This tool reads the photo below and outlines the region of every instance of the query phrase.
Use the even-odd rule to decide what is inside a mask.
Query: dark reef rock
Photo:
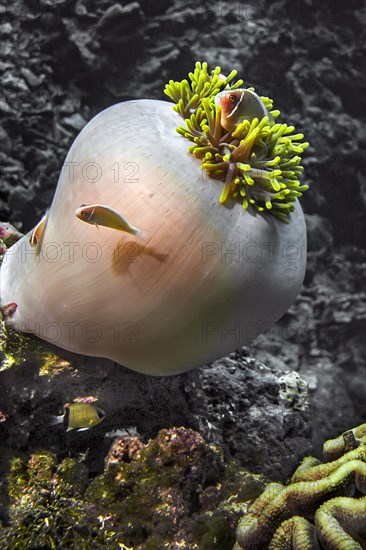
[[[260,336],[250,349],[255,357],[265,363],[272,364],[276,361],[297,371],[308,384],[310,407],[312,412],[313,442],[315,450],[319,456],[321,442],[326,438],[346,429],[349,424],[358,424],[366,419],[366,377],[365,366],[366,354],[364,338],[366,328],[365,317],[365,299],[364,284],[366,272],[365,252],[355,247],[345,247],[338,251],[327,244],[328,237],[324,237],[320,234],[318,248],[308,252],[308,266],[304,289],[294,304],[276,327],[266,335]]]
[[[244,351],[218,361],[198,371],[197,381],[188,386],[190,409],[198,420],[200,432],[209,440],[217,444],[224,449],[227,456],[232,456],[245,466],[254,471],[265,473],[271,477],[286,478],[292,470],[299,457],[309,452],[312,427],[306,385],[298,375],[275,365],[268,367],[260,363]]]
[[[87,465],[98,470],[101,466],[101,454],[108,444],[109,438],[133,426],[143,438],[155,437],[159,429],[175,425],[181,425],[199,430],[207,440],[220,446],[227,458],[235,458],[244,466],[272,477],[283,478],[287,477],[299,459],[311,450],[311,433],[312,429],[306,386],[297,374],[282,368],[264,366],[244,350],[205,367],[174,377],[154,377],[147,380],[145,376],[130,371],[107,360],[81,357],[52,347],[32,336],[20,335],[12,331],[3,333],[1,383],[4,390],[0,408],[9,416],[4,426],[4,449],[25,452],[42,444],[55,452],[84,452],[92,442]],[[51,415],[61,414],[63,404],[85,395],[94,395],[98,400],[98,404],[107,414],[102,424],[83,434],[64,432],[63,426],[50,426]]]

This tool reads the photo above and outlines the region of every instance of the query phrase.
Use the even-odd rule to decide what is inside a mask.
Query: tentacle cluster
[[[294,208],[293,203],[309,186],[300,184],[300,179],[303,169],[301,165],[301,154],[309,144],[303,141],[303,134],[295,132],[294,126],[277,123],[276,119],[281,112],[273,109],[273,101],[267,97],[260,96],[270,115],[260,120],[256,118],[251,122],[247,121],[238,124],[233,132],[227,132],[221,125],[221,108],[214,103],[215,95],[223,90],[232,90],[242,86],[242,80],[232,83],[238,71],[232,71],[228,77],[222,76],[220,67],[216,67],[209,75],[206,63],[197,62],[193,73],[189,73],[190,83],[186,79],[180,82],[169,81],[164,91],[177,104],[173,107],[182,117],[186,124],[177,128],[178,133],[194,143],[188,150],[202,161],[202,167],[210,177],[220,180],[225,184],[219,201],[224,204],[230,199],[240,200],[245,209],[250,208],[254,211],[271,213],[284,222],[288,223],[288,215]]]

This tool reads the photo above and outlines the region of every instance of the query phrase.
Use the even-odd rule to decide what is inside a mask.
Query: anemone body
[[[117,104],[97,115],[81,132],[71,147],[63,167],[39,247],[32,247],[29,242],[30,232],[8,250],[1,268],[1,305],[15,301],[17,308],[9,323],[17,330],[32,333],[63,348],[86,355],[105,357],[139,372],[156,375],[176,374],[220,357],[249,342],[282,316],[297,296],[303,281],[306,262],[306,233],[303,213],[297,200],[287,226],[271,216],[251,213],[234,201],[229,206],[219,204],[222,184],[205,176],[199,160],[188,152],[186,140],[175,131],[182,120],[167,101],[140,100]],[[145,234],[145,239],[106,227],[96,227],[83,222],[74,215],[79,205],[96,203],[111,206]]]

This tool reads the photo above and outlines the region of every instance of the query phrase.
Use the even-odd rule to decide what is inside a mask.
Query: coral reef
[[[111,433],[133,426],[142,437],[154,437],[161,428],[180,424],[198,430],[209,442],[220,446],[227,458],[233,457],[245,467],[275,479],[286,479],[292,472],[301,457],[311,452],[312,419],[309,406],[308,393],[303,381],[296,376],[290,388],[288,370],[263,365],[244,349],[213,363],[186,374],[170,378],[152,378],[147,382],[145,377],[103,359],[78,357],[29,336],[21,335],[8,330],[3,341],[3,370],[0,375],[3,394],[0,398],[0,407],[7,415],[7,421],[3,423],[3,455],[21,451],[26,453],[46,444],[56,452],[85,452],[89,446],[88,465],[92,466],[94,461],[100,464],[102,455],[108,448]],[[98,405],[107,413],[103,423],[84,434],[65,433],[62,427],[52,426],[46,421],[50,416],[62,413],[63,405],[86,395],[94,395],[98,400]],[[18,361],[9,369],[9,360],[15,357]]]
[[[55,454],[47,450],[36,451],[27,458],[12,458],[7,483],[7,497],[10,503],[0,534],[0,548],[42,548],[47,550],[103,548],[110,549],[159,550],[163,548],[193,550],[290,549],[312,550],[326,548],[358,550],[364,547],[366,532],[365,515],[366,497],[360,496],[365,490],[366,475],[365,462],[366,439],[355,439],[357,446],[335,461],[314,466],[315,459],[304,459],[287,488],[280,483],[270,483],[262,476],[248,472],[234,460],[225,461],[219,448],[209,444],[195,431],[181,427],[162,429],[155,438],[144,443],[139,437],[127,435],[114,440],[106,457],[102,474],[92,475],[85,464],[85,457],[58,459]],[[298,477],[305,481],[292,481]]]
[[[234,458],[245,467],[253,471],[263,473],[271,478],[285,480],[292,473],[301,457],[311,452],[312,421],[308,390],[304,381],[297,373],[290,372],[286,366],[266,365],[257,362],[245,348],[198,371],[195,378],[185,381],[189,409],[197,420],[197,428],[207,439],[224,449],[225,456]]]
[[[324,548],[343,549],[347,543],[352,542],[351,548],[362,548],[361,544],[366,544],[366,497],[359,496],[366,493],[366,438],[364,434],[366,425],[353,429],[354,443],[350,444],[349,432],[343,434],[344,442],[343,450],[337,441],[339,453],[345,452],[340,458],[326,463],[321,463],[312,457],[306,457],[295,472],[289,485],[285,486],[278,483],[269,484],[261,495],[253,504],[238,525],[236,550],[248,550],[268,547],[274,549],[279,547],[284,548],[296,547],[294,540],[303,550],[314,549],[314,537],[316,532]],[[304,518],[315,522],[315,532],[309,521],[304,521]],[[324,448],[328,449],[332,444],[326,443]],[[355,439],[362,434],[361,440]]]
[[[58,466],[56,455],[47,451],[40,451],[31,455],[28,461],[21,458],[13,458],[8,481],[8,491],[10,499],[9,520],[11,526],[0,529],[0,548],[27,548],[31,549],[42,548],[51,550],[65,548],[87,550],[92,547],[97,548],[107,548],[118,547],[118,537],[113,533],[99,528],[98,519],[95,508],[82,502],[82,496],[88,483],[87,476],[87,470],[83,464],[74,459],[64,459]]]
[[[137,550],[156,550],[167,547],[174,549],[182,548],[191,550],[206,549],[231,550],[235,540],[236,516],[245,505],[238,502],[255,498],[264,487],[264,479],[239,469],[237,464],[225,465],[219,449],[207,444],[197,432],[182,428],[163,429],[156,438],[145,444],[135,437],[126,436],[115,440],[105,462],[105,472],[89,482],[87,469],[82,462],[72,458],[67,458],[58,463],[55,455],[48,451],[38,451],[28,458],[13,458],[8,481],[8,492],[10,500],[9,525],[0,530],[0,548],[30,548],[85,550],[92,548],[133,548]]]
[[[323,504],[317,511],[315,515],[315,525],[319,540],[326,549],[330,547],[341,550],[345,548],[352,550],[360,550],[366,546],[366,496],[361,498],[339,497],[335,498]]]
[[[307,216],[307,223],[309,248],[306,277],[303,292],[276,327],[272,327],[267,335],[261,335],[250,349],[254,356],[265,364],[278,368],[287,368],[298,373],[307,384],[310,409],[312,414],[314,451],[317,456],[321,456],[323,441],[343,432],[350,425],[357,425],[366,421],[365,399],[366,393],[364,330],[366,326],[366,294],[364,288],[364,282],[366,275],[366,254],[352,246],[337,250],[334,246],[331,235],[324,218]]]
[[[51,349],[44,346],[37,338],[19,333],[6,327],[4,321],[0,319],[0,373],[15,366],[26,365],[36,365],[40,376],[48,375],[53,376],[58,372],[62,372],[63,370],[72,368],[69,363],[61,358]]]

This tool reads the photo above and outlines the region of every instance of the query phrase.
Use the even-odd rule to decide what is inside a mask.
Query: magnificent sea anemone
[[[294,134],[293,127],[275,122],[279,112],[272,109],[272,100],[254,95],[264,104],[263,119],[241,116],[230,133],[223,126],[223,110],[217,97],[222,92],[241,89],[242,81],[231,84],[236,72],[224,78],[218,67],[209,74],[206,64],[197,63],[189,81],[169,82],[165,91],[176,103],[154,100],[127,101],[106,109],[90,121],[75,140],[66,158],[48,215],[36,231],[32,230],[8,250],[1,266],[1,305],[14,303],[18,306],[7,323],[16,330],[32,333],[63,348],[83,354],[109,358],[136,371],[156,375],[176,374],[220,357],[249,342],[282,316],[295,299],[302,285],[306,262],[306,232],[303,214],[297,199],[306,188],[298,183],[301,172],[300,155],[307,144],[301,142],[302,134]],[[143,233],[143,237],[103,226],[95,227],[79,219],[75,214],[80,205],[106,204]]]

